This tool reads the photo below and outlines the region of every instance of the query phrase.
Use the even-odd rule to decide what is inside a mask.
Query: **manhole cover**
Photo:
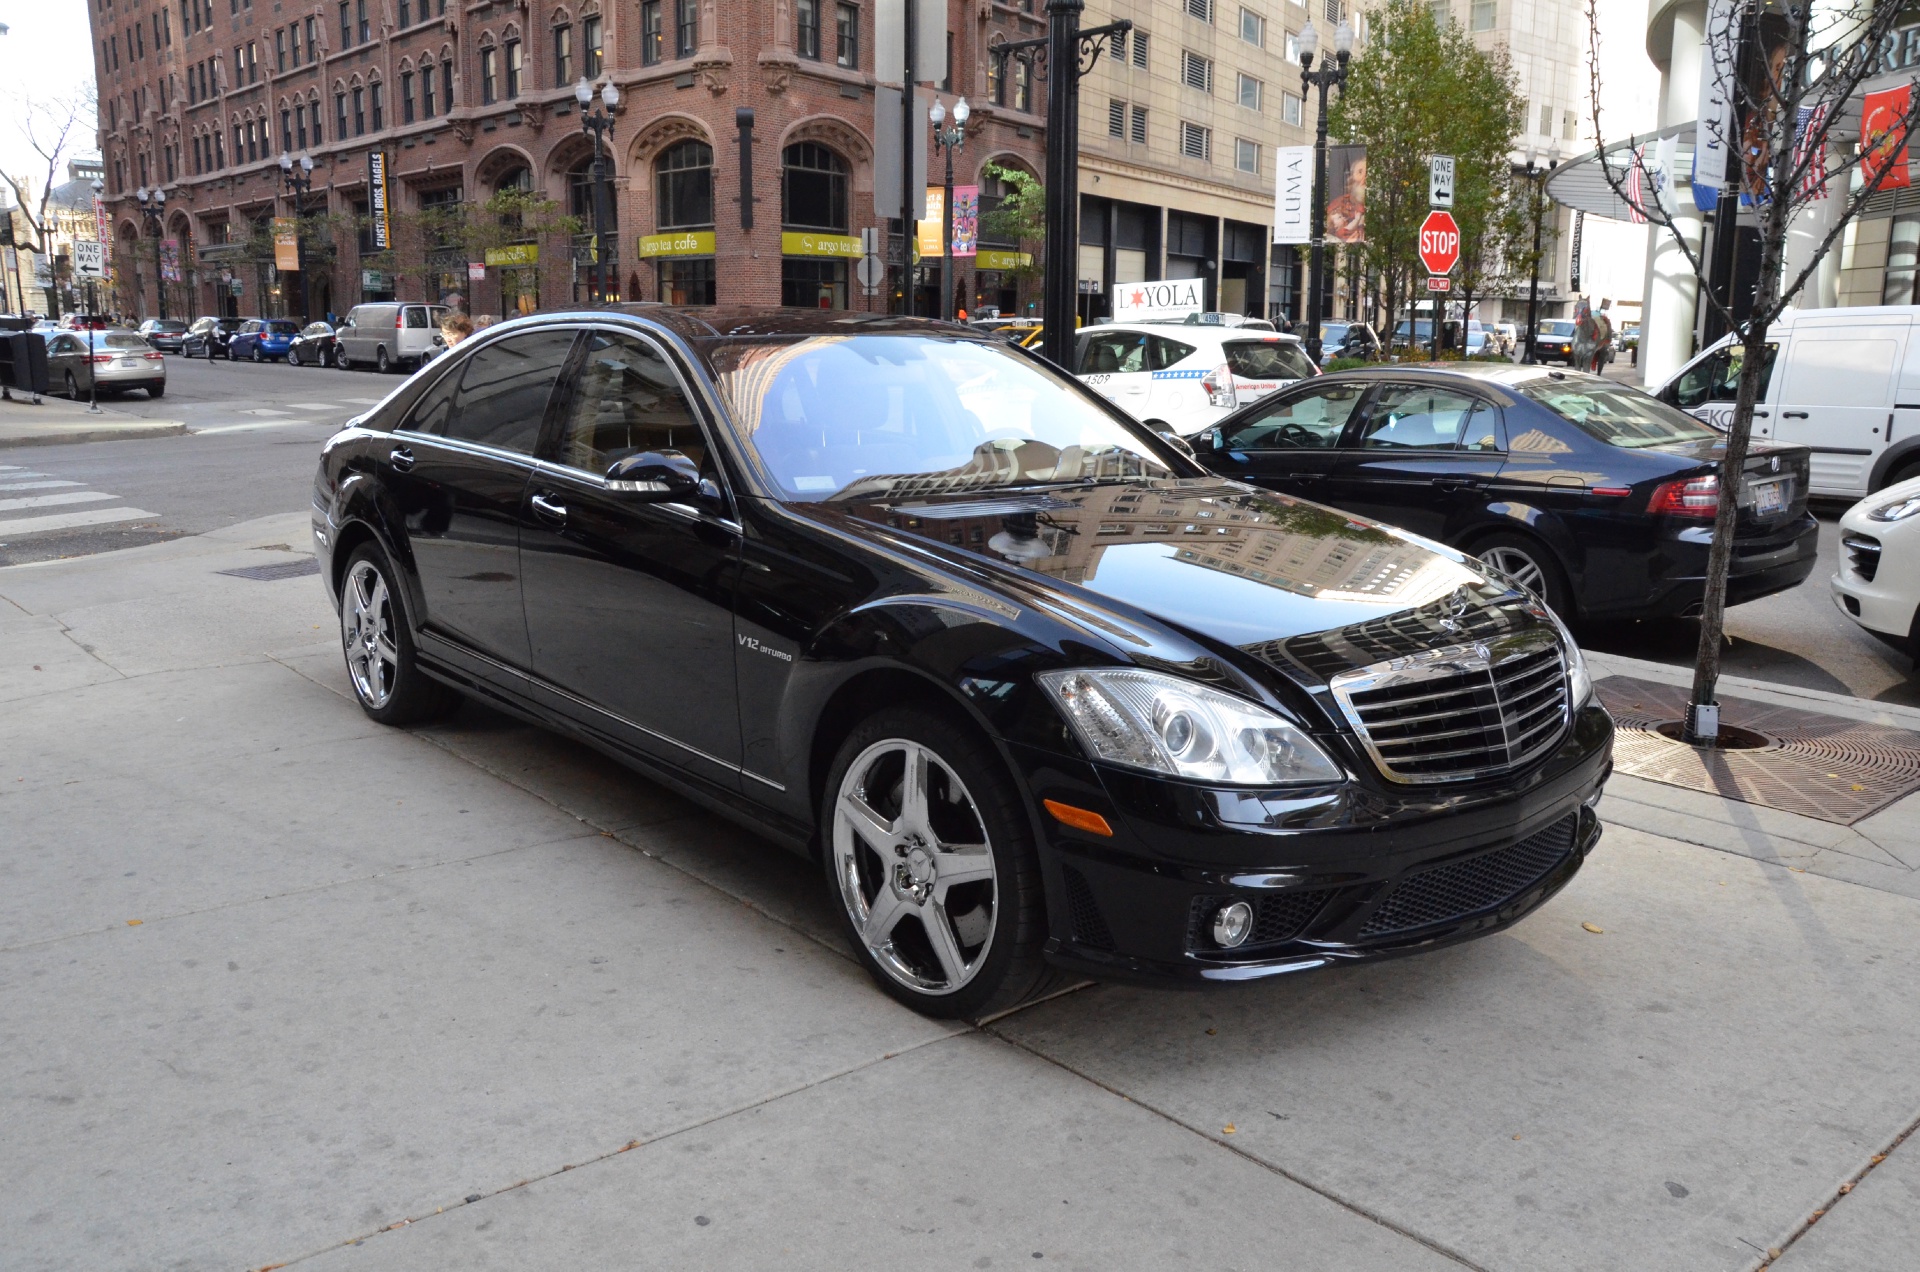
[[[218,571],[218,574],[258,581],[272,581],[318,574],[320,568],[317,559],[312,556],[304,556],[296,560]]]
[[[1617,772],[1844,825],[1850,824],[1920,788],[1920,734],[1751,700],[1721,697],[1722,724],[1762,734],[1771,744],[1757,749],[1702,751],[1663,736],[1657,728],[1683,718],[1689,691],[1684,687],[1615,676],[1596,681],[1594,689],[1617,723],[1614,760]]]

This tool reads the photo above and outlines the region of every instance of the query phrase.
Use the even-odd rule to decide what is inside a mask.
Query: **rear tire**
[[[376,722],[397,727],[423,722],[446,714],[458,701],[458,693],[419,670],[417,649],[400,591],[398,577],[380,546],[367,542],[354,551],[343,574],[340,601],[343,654],[355,696],[364,712]]]
[[[164,396],[165,389],[165,385],[152,385],[147,387],[147,392],[150,398],[154,399],[158,399]]]
[[[251,360],[256,364],[260,364],[265,360],[260,347],[257,343],[251,349]]]
[[[1045,899],[1029,812],[998,754],[972,731],[921,707],[895,707],[877,712],[858,725],[841,744],[821,796],[822,856],[829,891],[855,954],[882,990],[921,1013],[938,1018],[976,1018],[1009,1008],[1053,986],[1042,952],[1047,935]]]
[[[77,382],[71,371],[65,373],[65,391],[70,400],[78,402],[78,391]]]
[[[1555,554],[1538,540],[1522,534],[1501,532],[1480,540],[1469,550],[1493,569],[1534,592],[1564,621],[1571,622],[1577,617],[1566,573]]]

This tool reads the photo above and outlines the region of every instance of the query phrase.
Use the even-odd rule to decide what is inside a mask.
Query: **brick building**
[[[591,200],[592,139],[581,129],[574,82],[612,80],[621,93],[610,144],[614,286],[626,300],[888,307],[898,285],[867,299],[852,276],[862,229],[874,224],[874,0],[321,0],[90,0],[119,308],[149,315],[164,264],[169,313],[299,313],[300,280],[273,268],[272,219],[296,214],[278,162],[282,154],[313,156],[312,190],[305,200],[306,312],[317,317],[371,299],[448,299],[482,315],[563,306],[589,295]],[[949,65],[936,90],[947,101],[964,94],[974,108],[955,183],[981,185],[985,207],[998,192],[980,173],[989,160],[1038,173],[1044,141],[1043,94],[989,78],[987,43],[1042,33],[1030,4],[949,0]],[[1037,297],[1037,280],[962,263],[955,286],[962,304],[1024,304]],[[546,220],[508,225],[483,208],[500,190],[529,190],[553,202]],[[383,152],[388,172],[391,242],[381,251],[370,228],[369,152]],[[751,108],[751,229],[743,226],[740,108]],[[157,234],[134,196],[143,188],[167,195]],[[1017,251],[983,255],[978,262],[1018,266]],[[470,281],[468,265],[490,256],[485,278]]]

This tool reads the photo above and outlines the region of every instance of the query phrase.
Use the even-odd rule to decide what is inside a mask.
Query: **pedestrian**
[[[443,318],[440,324],[440,329],[446,345],[450,349],[472,334],[474,330],[474,323],[466,314],[457,310],[451,310]]]

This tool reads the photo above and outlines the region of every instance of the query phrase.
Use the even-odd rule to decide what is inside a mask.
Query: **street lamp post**
[[[164,320],[168,317],[166,304],[164,272],[161,257],[165,192],[157,187],[150,192],[144,186],[136,190],[137,204],[145,222],[152,230],[156,248],[156,282],[159,294],[158,305],[158,317]]]
[[[943,153],[945,162],[943,207],[941,291],[940,316],[947,319],[954,318],[952,300],[953,278],[953,159],[955,152],[963,148],[965,137],[965,125],[971,111],[964,97],[958,100],[952,111],[953,127],[943,128],[947,114],[946,107],[936,98],[929,110],[934,146]]]
[[[98,313],[98,305],[94,279],[90,277],[88,281],[88,302],[86,314],[83,320],[83,329],[88,353],[89,413],[101,413],[97,399],[97,358],[99,347],[93,324]],[[97,215],[98,206],[104,187],[104,182],[96,176],[91,183]],[[106,261],[104,241],[101,245],[101,260]]]
[[[293,197],[296,247],[296,270],[300,278],[300,302],[301,321],[303,325],[309,320],[310,296],[308,279],[304,259],[304,241],[301,224],[304,216],[304,199],[310,191],[314,163],[309,153],[303,152],[296,161],[284,151],[279,161],[286,187]]]
[[[1328,135],[1327,102],[1329,89],[1338,88],[1343,92],[1354,38],[1350,25],[1342,19],[1334,34],[1334,61],[1324,62],[1319,70],[1312,69],[1320,39],[1311,21],[1298,37],[1303,87],[1317,89],[1318,97],[1312,215],[1305,344],[1309,356],[1318,364],[1322,353],[1321,335],[1325,261],[1325,221],[1327,197]]]
[[[620,100],[619,91],[610,78],[601,88],[600,97],[602,109],[591,110],[594,94],[590,83],[584,75],[575,85],[575,97],[580,107],[582,130],[592,135],[594,148],[592,209],[594,241],[594,282],[595,300],[604,302],[607,295],[608,244],[607,239],[607,176],[603,137],[611,132],[614,122],[612,112]]]
[[[1557,147],[1548,154],[1545,168],[1541,167],[1537,150],[1529,147],[1526,169],[1529,179],[1534,183],[1532,260],[1527,319],[1527,338],[1524,357],[1524,363],[1532,364],[1537,361],[1538,293],[1540,269],[1545,176],[1557,166],[1558,156]]]

